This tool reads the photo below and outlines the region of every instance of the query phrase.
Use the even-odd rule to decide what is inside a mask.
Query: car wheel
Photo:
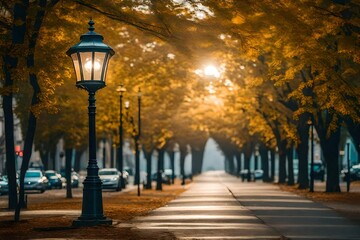
[[[116,191],[120,191],[121,189],[121,183],[119,181],[116,189]]]
[[[45,191],[45,189],[41,189],[40,192],[40,193],[44,193]]]

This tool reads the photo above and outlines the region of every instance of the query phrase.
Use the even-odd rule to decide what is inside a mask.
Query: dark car
[[[8,180],[6,175],[1,177],[0,178],[0,195],[7,194],[8,194]]]
[[[313,170],[314,176],[314,180],[321,180],[323,182],[325,178],[325,169],[323,163],[320,161],[315,161],[314,164]],[[311,170],[311,163],[309,166],[309,171],[312,171]],[[310,176],[310,172],[309,172],[309,176]]]
[[[71,175],[71,187],[74,188],[78,188],[80,179],[80,175],[75,171],[72,168]],[[66,187],[66,173],[64,169],[63,168],[60,172],[61,176],[63,180],[64,181],[65,181],[64,187]]]
[[[72,170],[71,177],[71,186],[74,188],[78,188],[79,186],[80,176],[77,172],[73,171]]]
[[[134,174],[133,173],[133,169],[130,167],[124,167],[123,170],[127,172],[129,176],[133,176]]]
[[[171,178],[167,176],[164,172],[161,172],[162,182],[162,183],[166,184],[170,184],[171,182]],[[155,173],[153,173],[151,178],[152,180],[153,181],[157,181],[157,172]]]
[[[25,175],[24,184],[24,189],[27,190],[39,190],[42,194],[47,189],[48,185],[48,179],[43,175],[42,171],[38,170],[27,170]]]
[[[350,181],[353,181],[360,180],[360,164],[356,165],[353,165],[350,169]],[[344,181],[347,181],[349,176],[347,167],[341,171],[341,176]]]
[[[45,175],[47,178],[49,183],[49,187],[50,189],[55,188],[60,189],[62,188],[62,184],[61,175],[56,172],[57,171],[51,170],[47,170],[46,172],[45,170]]]

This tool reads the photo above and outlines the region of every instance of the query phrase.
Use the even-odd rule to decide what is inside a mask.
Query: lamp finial
[[[95,29],[93,25],[95,24],[91,17],[90,18],[89,23],[88,21],[89,26],[88,30],[90,31],[94,31]]]

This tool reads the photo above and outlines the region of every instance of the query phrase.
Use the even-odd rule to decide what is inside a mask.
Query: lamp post
[[[312,120],[311,118],[308,122],[308,125],[310,125],[311,143],[311,157],[310,174],[310,192],[314,192],[314,125]]]
[[[133,130],[134,136],[133,134],[134,139],[135,149],[135,169],[134,184],[137,185],[137,195],[140,196],[140,146],[141,126],[141,98],[142,94],[140,88],[138,90],[138,127],[136,130],[134,123],[133,117],[130,117],[130,123],[132,124]],[[130,106],[129,100],[125,102],[125,108],[127,109],[127,113],[128,115],[128,110]]]
[[[122,103],[123,93],[127,91],[126,90],[123,86],[124,85],[120,85],[117,89],[117,91],[119,94],[120,112],[120,116],[119,135],[119,139],[118,158],[118,168],[121,174],[121,180],[120,178],[121,184],[121,188],[125,188],[126,186],[123,177],[123,122]]]
[[[66,53],[72,59],[76,76],[76,87],[87,90],[89,95],[88,101],[89,101],[88,109],[89,123],[89,158],[87,170],[87,175],[83,183],[83,190],[82,213],[78,219],[73,221],[73,226],[93,226],[101,224],[112,225],[112,220],[105,217],[103,213],[102,192],[102,183],[98,175],[98,170],[99,170],[96,158],[96,127],[95,114],[96,116],[95,95],[96,91],[104,87],[105,87],[105,79],[109,60],[115,53],[111,47],[103,43],[103,37],[94,31],[94,23],[91,18],[88,24],[89,24],[89,32],[84,34],[80,38],[80,42],[70,48]]]

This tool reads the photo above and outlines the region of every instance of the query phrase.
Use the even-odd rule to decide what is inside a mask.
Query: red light
[[[16,145],[15,148],[15,152],[20,152],[21,150],[20,145]]]

